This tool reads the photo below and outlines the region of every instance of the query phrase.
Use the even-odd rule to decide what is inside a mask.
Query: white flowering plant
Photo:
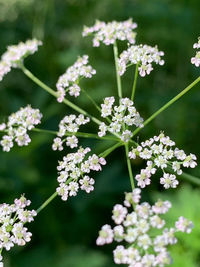
[[[197,164],[197,157],[191,153],[187,153],[176,147],[175,142],[162,132],[145,141],[138,143],[138,133],[162,112],[174,103],[190,90],[200,81],[199,77],[147,119],[142,118],[134,103],[135,93],[139,76],[143,79],[153,71],[155,64],[162,66],[164,62],[164,53],[155,46],[136,44],[136,32],[137,24],[130,19],[123,22],[114,21],[107,23],[98,21],[91,27],[84,27],[83,36],[93,36],[93,46],[98,48],[101,44],[113,46],[113,50],[116,74],[117,88],[117,96],[107,96],[99,106],[81,85],[81,79],[91,78],[96,74],[96,70],[89,63],[89,55],[79,56],[73,65],[67,68],[64,74],[59,77],[54,90],[40,80],[24,66],[24,59],[37,51],[42,42],[35,39],[22,42],[17,45],[8,46],[7,51],[1,56],[0,67],[0,80],[14,68],[18,68],[35,83],[57,99],[57,101],[70,107],[77,114],[68,114],[58,123],[58,132],[37,128],[41,121],[42,115],[38,108],[33,108],[29,105],[10,115],[6,121],[1,122],[0,127],[1,136],[0,144],[4,152],[9,152],[15,143],[20,147],[28,145],[31,141],[30,132],[34,131],[38,133],[45,132],[56,136],[52,141],[52,149],[60,151],[67,150],[66,155],[58,161],[57,170],[58,174],[57,179],[58,185],[54,193],[36,210],[30,210],[24,209],[32,203],[23,196],[10,205],[5,203],[0,205],[1,214],[0,219],[0,266],[3,266],[2,255],[3,249],[8,250],[16,244],[22,246],[29,242],[32,235],[24,225],[32,221],[56,196],[60,196],[63,201],[78,194],[79,189],[89,193],[94,190],[95,180],[92,176],[94,171],[101,171],[106,163],[105,158],[119,147],[124,147],[124,156],[127,162],[127,169],[130,178],[131,192],[125,194],[125,199],[123,205],[119,204],[115,205],[112,212],[112,218],[115,224],[113,228],[107,224],[102,227],[96,242],[99,246],[115,242],[124,244],[117,245],[113,252],[115,264],[125,264],[130,267],[169,266],[172,262],[168,247],[177,243],[176,232],[183,232],[189,234],[194,226],[191,220],[180,216],[174,223],[174,227],[169,228],[165,227],[166,221],[162,216],[172,207],[171,202],[159,200],[153,204],[146,202],[140,202],[142,195],[143,188],[150,185],[155,173],[161,171],[160,183],[165,189],[176,188],[182,178],[190,182],[200,185],[200,179],[183,172],[182,168],[194,168]],[[114,144],[98,155],[92,152],[90,147],[81,147],[79,138],[90,138],[103,140],[111,140]],[[82,93],[90,100],[99,113],[99,119],[69,100],[70,96],[76,98]],[[131,65],[135,65],[134,79],[130,95],[125,97],[122,86],[122,76]],[[146,167],[136,174],[132,171],[132,165],[137,157],[146,160]],[[78,130],[89,122],[98,125],[98,133],[82,132]],[[200,64],[200,51],[190,60],[197,68]],[[127,49],[118,54],[118,45],[119,40],[127,43]],[[195,49],[200,49],[200,40],[193,45]]]

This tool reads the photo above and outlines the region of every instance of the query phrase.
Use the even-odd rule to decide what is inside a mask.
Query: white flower
[[[132,207],[130,206],[136,203],[140,203],[139,202],[141,198],[141,190],[140,188],[136,188],[134,189],[132,190],[134,191],[127,193],[125,193],[125,198],[124,205],[127,207]]]
[[[138,246],[144,248],[142,249],[147,250],[151,244],[152,243],[150,237],[146,234],[139,236],[138,239]]]
[[[111,225],[104,225],[99,232],[99,237],[97,238],[96,243],[98,245],[102,245],[112,243],[113,239],[114,236],[113,231],[110,226]]]
[[[88,193],[94,190],[94,186],[93,186],[95,182],[93,178],[91,178],[88,176],[84,176],[83,179],[80,179],[79,182],[81,185],[81,189],[84,190]]]
[[[124,229],[122,225],[118,225],[114,227],[113,230],[114,236],[114,240],[118,242],[122,241],[124,237]]]
[[[113,252],[114,258],[114,262],[117,264],[126,264],[128,259],[127,256],[127,251],[124,247],[120,245],[121,246],[117,246],[116,248]]]
[[[176,229],[179,231],[189,233],[191,232],[193,227],[194,227],[194,223],[193,225],[192,221],[190,221],[182,216],[180,217],[179,218],[179,219],[175,224]]]
[[[126,210],[128,209],[119,204],[118,204],[116,205],[115,205],[112,212],[113,214],[112,218],[116,224],[121,224],[125,218],[128,211]]]
[[[169,189],[170,187],[172,188],[176,188],[179,183],[177,179],[176,181],[176,176],[172,174],[166,173],[164,173],[163,177],[160,178],[160,183],[163,184],[163,185],[165,189]]]
[[[60,195],[62,200],[65,201],[68,199],[68,187],[65,183],[61,183],[60,182],[59,187],[58,186],[56,190],[58,194],[59,195]]]
[[[70,148],[74,148],[78,146],[78,141],[77,137],[73,135],[74,136],[71,136],[67,137],[67,140],[66,145],[70,147]]]
[[[165,201],[159,200],[152,206],[152,211],[157,214],[165,214],[171,207],[171,203],[169,201]]]
[[[146,187],[147,184],[148,186],[151,182],[150,177],[151,179],[151,174],[148,170],[144,169],[142,169],[140,173],[141,174],[136,175],[135,179],[138,181],[137,185],[142,188]]]

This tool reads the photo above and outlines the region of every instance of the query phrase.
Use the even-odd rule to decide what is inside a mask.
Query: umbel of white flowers
[[[31,40],[27,40],[26,42],[20,42],[20,43],[16,45],[12,45],[7,47],[7,51],[1,56],[0,65],[0,82],[6,74],[11,71],[11,68],[18,68],[19,66],[27,56],[33,54],[38,50],[38,46],[42,45],[42,42],[35,39]]]
[[[13,147],[14,143],[14,141],[20,146],[27,146],[31,141],[29,134],[28,136],[28,131],[32,130],[33,128],[41,122],[42,115],[39,110],[40,109],[33,109],[30,105],[26,106],[28,107],[20,108],[20,110],[15,113],[11,114],[8,118],[8,122],[0,124],[0,131],[3,131],[7,133],[3,136],[1,142],[0,140],[0,144],[3,148],[3,151],[9,152],[12,147]]]
[[[58,102],[62,102],[66,94],[68,91],[70,95],[76,97],[80,95],[81,87],[80,89],[79,83],[80,79],[84,77],[87,78],[91,78],[95,73],[96,75],[96,70],[91,67],[88,63],[88,55],[85,55],[81,57],[78,57],[77,61],[71,66],[68,68],[64,74],[60,76],[57,82],[56,87],[57,87],[58,99],[57,97]]]
[[[171,167],[174,172],[178,175],[182,175],[182,167],[193,168],[197,165],[196,160],[197,159],[195,155],[190,153],[188,156],[184,151],[179,149],[175,146],[175,142],[171,140],[168,136],[165,136],[163,132],[159,136],[155,136],[146,141],[141,143],[137,148],[133,148],[129,153],[129,157],[134,160],[138,156],[143,159],[147,161],[147,165],[146,168],[141,170],[140,174],[136,175],[135,179],[137,180],[137,185],[142,188],[143,188],[151,183],[151,176],[156,173],[159,168],[163,171],[163,175],[160,179],[160,183],[164,186],[165,189],[172,188],[176,188],[179,183],[174,174],[169,174],[167,168]]]
[[[131,267],[149,267],[158,266],[162,267],[172,263],[171,257],[167,249],[169,245],[173,245],[177,243],[176,232],[182,231],[180,232],[190,233],[193,227],[193,223],[182,216],[175,222],[175,227],[171,228],[164,228],[166,222],[162,217],[163,214],[167,213],[172,204],[168,201],[159,200],[152,206],[146,202],[140,203],[141,193],[141,189],[137,188],[131,192],[125,194],[124,206],[120,204],[115,205],[112,212],[112,218],[116,225],[114,228],[107,224],[103,226],[99,232],[99,235],[96,242],[99,245],[109,244],[115,241],[118,243],[122,242],[127,245],[118,245],[113,252],[114,260],[115,264],[125,264]],[[154,234],[152,238],[152,230]]]
[[[128,98],[124,98],[120,99],[120,104],[117,106],[113,106],[115,101],[115,99],[112,95],[112,97],[106,97],[103,104],[101,104],[101,116],[104,118],[111,118],[109,125],[102,123],[100,125],[98,134],[100,137],[105,136],[107,131],[111,132],[111,133],[119,135],[122,141],[127,142],[131,139],[132,135],[132,132],[130,128],[132,126],[134,126],[142,128],[143,126],[143,119],[137,111],[133,104],[135,103]]]
[[[94,36],[93,40],[93,44],[94,48],[99,46],[101,42],[105,44],[106,45],[114,44],[116,40],[127,41],[131,44],[134,44],[135,42],[136,33],[133,31],[137,26],[136,22],[132,22],[132,18],[123,22],[112,21],[107,23],[100,21],[97,20],[94,26],[90,27],[84,26],[83,33],[82,32],[83,37],[87,36],[92,35]]]
[[[61,162],[60,160],[57,168],[58,172],[58,176],[57,180],[60,186],[57,189],[58,195],[62,196],[61,197],[65,202],[68,198],[68,196],[76,196],[79,189],[86,191],[88,193],[94,190],[94,179],[88,176],[91,171],[101,171],[102,167],[101,166],[106,164],[105,159],[94,154],[86,158],[86,156],[91,150],[89,147],[85,148],[80,147],[75,153],[70,153],[65,156]]]
[[[2,253],[3,249],[10,250],[14,245],[23,246],[28,242],[31,240],[32,233],[28,232],[26,227],[23,226],[28,223],[29,223],[34,220],[34,218],[37,214],[35,210],[30,210],[26,209],[31,203],[31,201],[26,199],[23,195],[19,199],[15,199],[14,204],[9,205],[5,203],[0,205],[0,252],[1,250],[0,257],[0,266],[3,266],[2,257]]]
[[[53,150],[57,150],[62,151],[63,149],[63,143],[66,142],[66,146],[69,146],[70,148],[74,148],[78,146],[78,139],[75,135],[78,131],[81,125],[84,125],[90,121],[90,119],[81,114],[78,116],[72,114],[67,116],[66,116],[60,121],[59,126],[59,133],[58,131],[57,136],[54,140],[52,147]],[[66,137],[66,134],[70,134],[70,136]]]

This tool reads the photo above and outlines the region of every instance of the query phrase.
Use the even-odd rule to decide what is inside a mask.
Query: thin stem
[[[58,97],[58,93],[56,92],[48,86],[41,81],[35,76],[23,65],[20,66],[25,75],[28,76],[28,77],[42,88],[52,95],[57,98]],[[65,98],[64,98],[63,102],[70,107],[76,111],[86,116],[90,117],[92,121],[93,121],[99,125],[101,124],[101,121],[96,118],[93,116],[89,114],[84,110],[79,107],[70,101]]]
[[[200,186],[200,178],[194,176],[186,173],[184,171],[180,176],[185,180],[190,182],[196,185]]]
[[[93,98],[87,93],[85,89],[81,88],[81,89],[85,94],[87,97],[95,107],[100,113],[101,115],[101,109]],[[108,117],[104,118],[110,123],[112,122]]]
[[[136,64],[135,72],[133,85],[132,90],[131,100],[133,101],[134,99],[136,87],[137,83],[138,73],[139,64]]]
[[[101,109],[97,104],[93,98],[87,93],[85,89],[81,88],[81,89],[87,97],[99,112],[101,113]]]
[[[100,157],[104,157],[105,158],[106,157],[117,148],[123,145],[123,143],[121,142],[119,142],[109,148],[107,149],[103,152],[99,154]]]
[[[78,137],[87,138],[92,138],[102,140],[109,140],[118,141],[119,139],[112,136],[106,136],[100,137],[96,134],[90,133],[77,132],[75,133],[68,133],[64,134],[67,136],[71,136],[72,134]],[[57,135],[58,132],[54,131],[48,130],[37,128],[33,128],[32,131],[45,133],[49,133],[52,134]]]
[[[36,209],[37,214],[45,208],[58,194],[59,193],[55,192],[40,206],[37,210]]]
[[[121,82],[121,78],[119,74],[118,67],[118,50],[117,43],[116,40],[113,46],[114,55],[115,63],[116,74],[117,82],[118,94],[119,98],[122,98],[122,89]]]
[[[126,155],[127,165],[130,179],[132,190],[135,188],[133,175],[132,170],[130,159],[128,155],[129,151],[128,144],[125,144],[125,149]]]
[[[144,123],[144,127],[145,126],[149,123],[155,118],[162,112],[175,102],[179,99],[191,89],[200,81],[200,76],[196,79],[188,86],[177,95],[173,98],[157,111],[150,116]],[[137,134],[142,128],[138,128],[133,132],[133,136]]]

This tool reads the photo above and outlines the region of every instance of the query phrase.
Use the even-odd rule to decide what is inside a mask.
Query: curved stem
[[[157,111],[150,116],[145,122],[144,120],[144,126],[145,126],[149,123],[155,118],[162,112],[175,102],[179,99],[191,89],[200,81],[200,76],[196,79],[188,86],[177,95],[173,98]],[[137,134],[142,128],[138,128],[133,132],[133,136]]]
[[[116,74],[117,82],[118,94],[119,98],[122,98],[122,89],[121,82],[121,78],[119,74],[118,67],[118,50],[117,43],[116,40],[113,46],[113,48],[115,63]]]
[[[138,73],[139,64],[136,64],[135,72],[133,85],[132,90],[131,100],[133,101],[134,99],[136,87],[137,83]]]
[[[28,77],[42,88],[52,95],[57,98],[58,95],[57,92],[52,89],[41,81],[35,76],[23,65],[20,66],[25,75]],[[86,116],[90,117],[92,121],[93,121],[99,125],[101,124],[101,121],[96,118],[93,116],[89,114],[84,110],[79,107],[70,101],[65,98],[64,97],[63,103],[64,103],[76,111]]]
[[[128,144],[125,144],[125,149],[126,155],[127,165],[130,179],[132,190],[135,188],[133,175],[132,170],[130,159],[128,155],[129,151]]]

